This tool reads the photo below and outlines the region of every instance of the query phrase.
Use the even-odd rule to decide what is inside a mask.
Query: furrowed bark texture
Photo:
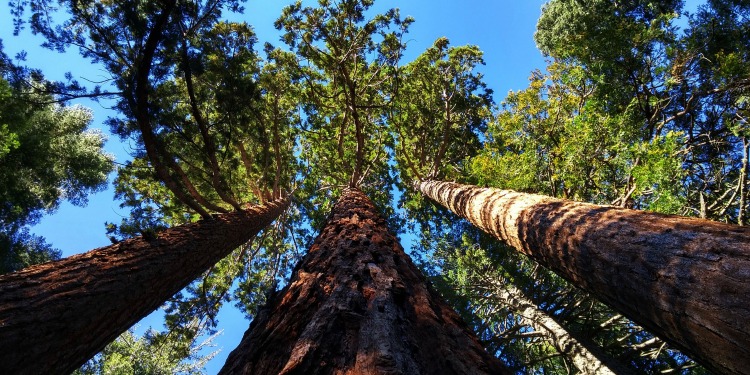
[[[303,260],[298,266],[288,286],[275,296],[252,323],[239,346],[230,354],[220,374],[405,374],[508,374],[498,359],[487,353],[459,317],[427,283],[426,279],[413,264],[393,235],[388,232],[384,219],[378,215],[372,202],[359,190],[347,189],[333,209],[331,217]]]
[[[154,239],[135,238],[60,260],[35,266],[13,273],[0,276],[0,374],[69,374],[102,349],[119,335],[159,306],[222,258],[247,241],[274,220],[287,206],[289,200],[285,199],[245,210],[218,215],[211,219],[172,228],[159,233]]]
[[[686,353],[713,372],[731,374],[748,374],[750,364],[750,228],[697,219],[574,202],[537,195],[437,181],[422,181],[415,184],[416,189],[490,234],[505,241],[519,251],[532,257],[579,287],[592,293],[611,306]]]

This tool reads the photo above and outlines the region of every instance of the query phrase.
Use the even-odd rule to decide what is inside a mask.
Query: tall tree
[[[0,319],[3,323],[0,329],[2,366],[5,372],[22,374],[47,373],[68,373],[80,366],[121,333],[152,311],[214,264],[271,223],[287,206],[289,200],[279,200],[260,206],[221,215],[202,221],[168,229],[160,233],[123,241],[117,244],[53,262],[35,266],[0,277]]]
[[[199,276],[198,288],[191,288],[168,307],[173,319],[169,325],[188,332],[195,312],[212,315],[225,298],[239,270],[244,270],[245,248],[225,264],[214,267],[215,263],[245,243],[283,211],[289,200],[280,198],[295,176],[290,167],[295,139],[287,97],[270,105],[252,107],[252,102],[282,92],[283,88],[262,92],[257,88],[260,80],[269,88],[274,81],[290,86],[294,83],[286,77],[274,78],[272,68],[261,74],[253,47],[256,38],[247,24],[220,22],[222,9],[240,10],[238,1],[212,1],[143,3],[117,2],[72,2],[66,4],[71,17],[60,28],[45,22],[50,19],[33,17],[32,29],[44,34],[50,47],[61,49],[71,46],[79,47],[83,56],[103,65],[110,73],[115,92],[102,92],[98,87],[83,95],[116,97],[121,117],[109,120],[112,130],[123,138],[132,137],[138,146],[134,161],[123,170],[125,189],[142,196],[157,196],[151,201],[168,210],[169,217],[162,216],[166,211],[140,210],[123,226],[109,228],[122,234],[143,233],[141,240],[127,240],[113,246],[114,250],[135,242],[144,255],[139,259],[125,258],[132,264],[144,264],[134,277],[115,268],[97,268],[98,252],[52,264],[47,268],[6,280],[8,288],[13,289],[17,278],[53,280],[63,272],[71,283],[79,282],[96,272],[113,283],[90,285],[103,300],[113,284],[125,288],[135,296],[150,296],[139,302],[124,303],[117,314],[108,314],[115,320],[101,326],[95,340],[79,347],[65,344],[72,335],[61,329],[48,329],[60,335],[53,345],[60,348],[58,362],[44,361],[60,370],[79,365],[130,325],[154,309]],[[193,266],[173,268],[173,275],[162,280],[158,271],[150,268],[190,250],[201,254]],[[191,229],[213,227],[213,236],[225,237],[212,242]],[[206,219],[200,224],[177,227],[158,234],[155,229],[195,221],[199,217]],[[19,320],[8,327],[21,331],[36,318],[30,313],[27,321]],[[8,319],[18,318],[24,306],[9,306]],[[76,263],[79,270],[97,269],[68,275],[65,269]],[[193,241],[169,235],[173,231],[196,236]],[[88,319],[84,313],[71,316],[70,327],[81,326],[74,318]],[[122,264],[117,251],[109,249],[112,264]],[[268,61],[284,61],[284,53],[276,52]],[[171,252],[145,251],[151,247],[176,249]],[[267,203],[256,208],[244,208],[255,202]],[[81,304],[101,305],[82,297]],[[176,266],[190,259],[168,261]],[[246,103],[245,110],[238,110],[238,103]],[[33,11],[44,12],[45,7],[34,7]],[[92,309],[90,317],[102,313]],[[141,280],[130,286],[128,280]],[[15,358],[9,364],[20,366]],[[60,288],[72,287],[61,282]],[[50,307],[57,300],[49,298]]]
[[[42,214],[55,211],[61,201],[66,200],[76,205],[86,205],[88,194],[102,190],[106,185],[107,177],[113,168],[113,157],[104,152],[103,147],[106,138],[101,132],[89,129],[92,119],[91,111],[80,106],[64,106],[57,104],[55,97],[40,92],[45,83],[40,75],[12,64],[3,52],[0,45],[0,203],[0,273],[12,272],[28,266],[59,258],[59,252],[46,243],[43,238],[30,234],[26,226],[37,222]]]
[[[439,373],[480,374],[507,373],[500,361],[487,353],[457,315],[428,284],[403,250],[394,236],[388,232],[384,219],[378,215],[375,207],[361,191],[349,187],[335,205],[327,223],[303,260],[298,266],[288,286],[274,297],[262,314],[255,319],[237,349],[230,354],[221,374],[274,374],[289,373],[324,374],[344,372],[365,373]]]
[[[746,352],[750,346],[746,341],[746,321],[750,312],[741,302],[746,294],[743,271],[750,261],[748,245],[750,233],[746,228],[702,220],[566,201],[543,196],[436,181],[422,181],[415,184],[416,189],[490,234],[506,242],[518,251],[530,256],[578,286],[592,293],[611,306],[692,356],[710,370],[725,373],[741,373],[748,364],[738,359],[737,354]]]
[[[566,328],[552,316],[544,311],[519,288],[515,284],[519,282],[503,272],[501,268],[494,267],[492,260],[481,247],[475,245],[448,250],[451,254],[444,257],[445,261],[441,266],[446,267],[442,273],[454,289],[454,293],[466,299],[471,309],[490,331],[500,317],[513,315],[518,323],[504,329],[497,330],[489,340],[506,342],[530,340],[521,346],[537,346],[542,353],[525,358],[526,372],[533,372],[535,367],[551,369],[543,364],[546,359],[555,358],[556,353],[568,360],[583,374],[625,374],[634,372],[609,357],[590,340],[582,340]],[[510,350],[503,350],[502,356],[510,356]]]
[[[456,316],[425,283],[386,226],[387,219],[376,214],[375,203],[389,203],[391,182],[388,147],[392,147],[392,137],[383,122],[396,95],[394,78],[395,66],[404,47],[401,38],[411,20],[401,20],[397,9],[369,18],[365,15],[373,2],[352,0],[335,3],[320,0],[318,8],[304,7],[299,2],[286,8],[276,25],[285,30],[284,39],[307,65],[300,68],[305,76],[308,126],[302,137],[304,145],[301,155],[310,165],[302,195],[308,195],[316,207],[308,207],[314,226],[322,228],[319,236],[297,268],[289,285],[271,300],[265,310],[254,320],[243,341],[227,361],[223,373],[328,373],[342,371],[376,373],[393,371],[423,373],[451,371],[458,373],[495,373],[503,371],[500,362],[482,350],[475,338],[466,332]],[[345,188],[325,223],[321,215],[331,203],[333,195]],[[373,194],[375,205],[359,188]],[[430,344],[416,342],[427,339]]]
[[[598,83],[586,75],[585,68],[556,60],[548,66],[546,75],[536,71],[531,74],[529,89],[509,93],[495,119],[489,123],[483,149],[468,162],[470,174],[464,178],[480,185],[535,192],[556,197],[664,212],[679,212],[685,201],[683,179],[684,175],[680,156],[685,138],[678,132],[668,132],[644,142],[628,114],[608,113],[594,94]],[[625,323],[625,319],[584,292],[566,293],[566,298],[552,297],[574,287],[540,267],[519,265],[536,262],[520,261],[497,246],[475,238],[485,246],[490,246],[495,256],[513,276],[513,280],[523,280],[525,291],[541,305],[556,307],[546,309],[573,330],[594,338],[610,355],[634,366],[639,373],[695,367],[695,363],[667,347],[647,355],[643,352],[652,347],[662,348],[664,344],[633,322]],[[579,306],[592,306],[584,309]]]

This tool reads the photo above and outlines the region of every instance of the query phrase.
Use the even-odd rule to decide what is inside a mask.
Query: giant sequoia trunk
[[[286,199],[246,210],[219,215],[214,218],[165,230],[151,239],[137,238],[56,261],[35,266],[13,273],[0,276],[0,374],[68,374],[80,366],[120,334],[159,306],[210,267],[271,223],[285,208],[288,203]]]
[[[750,228],[697,219],[574,202],[537,195],[437,181],[424,181],[414,184],[418,190],[468,220],[481,229],[514,247],[600,299],[688,354],[710,370],[719,373],[747,373],[750,366]]]
[[[269,305],[255,318],[240,344],[229,356],[221,374],[483,374],[508,373],[497,359],[487,353],[459,317],[427,283],[425,277],[418,271],[393,235],[388,232],[384,219],[378,215],[372,202],[359,190],[348,188],[334,208],[331,217],[303,260],[298,266],[288,286],[269,301]]]

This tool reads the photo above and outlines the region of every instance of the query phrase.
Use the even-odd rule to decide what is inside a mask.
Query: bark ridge
[[[416,189],[488,233],[506,242],[520,252],[528,255],[581,288],[593,294],[612,307],[681,350],[715,373],[744,374],[750,369],[750,244],[750,228],[705,220],[568,201],[540,195],[438,181],[420,181],[415,184]]]
[[[0,374],[68,374],[79,367],[120,334],[159,306],[210,267],[271,223],[288,206],[288,199],[282,199],[268,204],[216,216],[210,219],[168,229],[149,239],[139,237],[56,261],[38,265],[13,273],[0,276]]]
[[[384,219],[380,217],[371,201],[359,190],[351,188],[346,190],[335,206],[328,222],[296,270],[288,286],[270,301],[268,307],[255,318],[240,344],[229,356],[221,374],[508,374],[499,360],[485,351],[477,339],[460,318],[428,284],[426,280],[404,252],[396,237],[389,233]]]

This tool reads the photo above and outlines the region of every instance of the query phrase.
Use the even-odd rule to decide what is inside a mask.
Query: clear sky
[[[410,0],[406,1],[378,0],[375,6],[380,11],[399,6],[402,16],[411,16],[416,19],[406,40],[408,44],[404,62],[410,61],[441,36],[448,37],[452,45],[474,44],[484,51],[486,64],[482,71],[485,75],[485,81],[495,93],[495,102],[500,103],[509,91],[526,88],[531,70],[544,68],[545,64],[533,41],[533,32],[544,0]],[[113,198],[111,186],[106,191],[93,195],[87,207],[75,207],[65,203],[53,214],[45,216],[32,230],[33,234],[42,235],[54,246],[62,250],[65,256],[108,245],[103,223],[107,221],[119,223],[121,217],[127,214]],[[0,33],[6,53],[11,56],[24,49],[28,54],[26,65],[42,69],[48,79],[63,79],[64,73],[70,71],[79,81],[95,81],[103,75],[101,68],[92,65],[78,57],[77,51],[72,50],[63,55],[37,48],[41,41],[31,36],[28,30],[17,37],[13,37],[7,1],[0,3]],[[268,41],[278,46],[282,45],[272,24],[288,1],[268,0],[248,0],[245,14],[237,17],[254,26],[259,38],[259,46]],[[237,345],[249,323],[234,306],[227,306],[219,315],[219,328],[225,331],[215,342],[222,352],[207,366],[207,374],[215,374],[224,362],[228,353]],[[99,104],[88,101],[79,102],[94,110],[94,121],[92,125],[108,133],[103,121],[114,113],[106,108],[106,103]],[[107,151],[115,155],[118,163],[128,160],[129,144],[119,142],[116,136],[111,136],[106,146]],[[159,311],[140,323],[141,329],[152,325],[160,329]]]

